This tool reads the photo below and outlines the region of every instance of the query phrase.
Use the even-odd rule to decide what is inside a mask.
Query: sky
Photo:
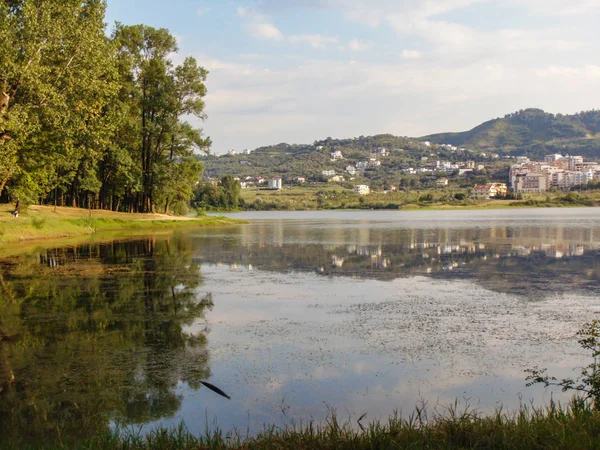
[[[208,72],[205,122],[190,117],[189,122],[203,129],[213,142],[211,151],[218,153],[281,143],[309,143],[328,137],[339,138],[386,133],[402,136],[421,136],[432,133],[467,130],[487,120],[533,106],[554,113],[569,113],[600,108],[600,0],[166,0],[108,0],[106,21],[111,29],[115,21],[166,28],[178,39],[180,51],[172,57],[175,64],[192,55]]]

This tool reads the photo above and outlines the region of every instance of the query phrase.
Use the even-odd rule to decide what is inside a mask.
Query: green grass
[[[589,406],[575,401],[565,408],[554,403],[542,409],[524,405],[518,411],[510,413],[500,410],[488,417],[468,408],[459,411],[455,405],[429,418],[425,408],[417,408],[409,418],[403,420],[398,414],[383,422],[373,422],[365,425],[354,422],[342,422],[333,414],[323,423],[292,424],[284,428],[268,426],[257,436],[251,437],[239,432],[225,433],[218,429],[210,431],[199,437],[191,435],[183,425],[172,429],[158,429],[146,435],[139,430],[107,433],[101,436],[91,436],[87,442],[54,444],[41,444],[34,448],[55,449],[112,449],[133,450],[158,449],[162,450],[213,449],[358,449],[585,449],[600,449],[600,413]],[[28,448],[20,443],[18,448]]]
[[[169,216],[157,214],[131,214],[97,210],[92,211],[74,208],[57,208],[37,206],[33,206],[22,212],[18,218],[12,218],[12,207],[7,205],[0,205],[0,247],[12,244],[47,239],[67,238],[92,235],[101,232],[110,231],[161,230],[184,227],[196,227],[219,226],[241,223],[241,221],[221,217],[205,216],[194,218]]]
[[[325,185],[321,187],[296,187],[286,188],[280,191],[258,190],[242,190],[242,196],[248,210],[299,210],[356,209],[447,210],[459,210],[498,209],[528,207],[567,207],[596,206],[600,204],[600,190],[578,193],[550,192],[539,195],[525,195],[524,200],[504,200],[500,199],[478,200],[469,198],[468,190],[463,188],[451,188],[390,192],[386,193],[376,192],[362,197],[350,190],[338,185]],[[460,194],[464,195],[463,200],[455,197]]]

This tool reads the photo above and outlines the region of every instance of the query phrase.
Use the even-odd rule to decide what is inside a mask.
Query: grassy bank
[[[377,192],[364,196],[360,196],[349,189],[336,185],[321,187],[291,187],[279,191],[261,190],[242,190],[242,196],[247,210],[309,210],[332,209],[391,209],[414,210],[493,209],[528,207],[543,207],[596,206],[600,204],[600,191],[574,192],[569,193],[559,192],[525,195],[522,200],[484,199],[470,199],[468,189],[452,188],[413,191]]]
[[[424,409],[417,409],[409,419],[402,419],[396,415],[385,422],[377,422],[366,425],[339,421],[334,415],[321,425],[312,423],[282,428],[271,426],[255,437],[249,437],[236,432],[228,434],[218,430],[207,432],[201,437],[192,436],[183,425],[175,429],[159,429],[145,435],[140,431],[115,433],[92,437],[85,443],[53,445],[45,444],[34,448],[71,448],[141,450],[148,449],[173,450],[203,449],[403,449],[600,449],[600,413],[589,406],[574,402],[568,407],[562,407],[554,404],[544,409],[535,409],[524,405],[518,412],[510,413],[501,411],[489,416],[482,416],[471,410],[459,412],[452,407],[429,420]]]
[[[0,246],[3,245],[28,241],[84,236],[106,231],[143,230],[156,230],[187,226],[192,227],[217,226],[239,223],[241,221],[220,217],[214,217],[204,216],[196,218],[171,216],[159,214],[131,214],[100,210],[89,211],[85,209],[58,207],[30,206],[26,211],[22,211],[18,218],[12,217],[13,205],[0,205]]]

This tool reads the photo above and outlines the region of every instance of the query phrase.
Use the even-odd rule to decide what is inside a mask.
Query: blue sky
[[[437,132],[465,130],[491,118],[528,107],[538,107],[554,113],[567,113],[600,108],[600,0],[192,0],[108,0],[107,23],[142,24],[166,28],[179,39],[180,53],[173,58],[176,63],[191,54],[209,71],[206,122],[191,121],[213,139],[213,151],[218,153],[278,143],[310,143],[317,139],[387,133],[416,136]]]

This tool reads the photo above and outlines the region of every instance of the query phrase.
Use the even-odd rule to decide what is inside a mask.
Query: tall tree
[[[0,3],[0,82],[2,101],[0,117],[0,195],[10,180],[14,180],[11,187],[17,195],[29,196],[32,200],[45,195],[59,184],[85,178],[85,167],[92,167],[111,135],[111,127],[106,108],[116,95],[115,72],[109,43],[104,33],[105,2],[101,0],[66,0],[59,2],[47,0],[11,0]]]
[[[119,52],[119,68],[121,72],[123,101],[128,103],[130,113],[139,128],[133,159],[139,161],[141,172],[141,192],[137,195],[135,209],[142,212],[153,212],[163,189],[172,190],[173,181],[179,178],[183,186],[199,178],[201,166],[188,160],[194,149],[207,149],[210,144],[210,140],[201,138],[201,134],[182,122],[182,117],[190,115],[205,119],[203,98],[206,94],[205,81],[207,74],[206,70],[198,66],[194,58],[188,57],[180,66],[174,67],[168,55],[177,51],[176,39],[165,29],[157,29],[143,25],[129,26],[117,24],[113,37]],[[167,210],[172,196],[162,194],[162,199]],[[191,188],[187,200],[191,198]]]

